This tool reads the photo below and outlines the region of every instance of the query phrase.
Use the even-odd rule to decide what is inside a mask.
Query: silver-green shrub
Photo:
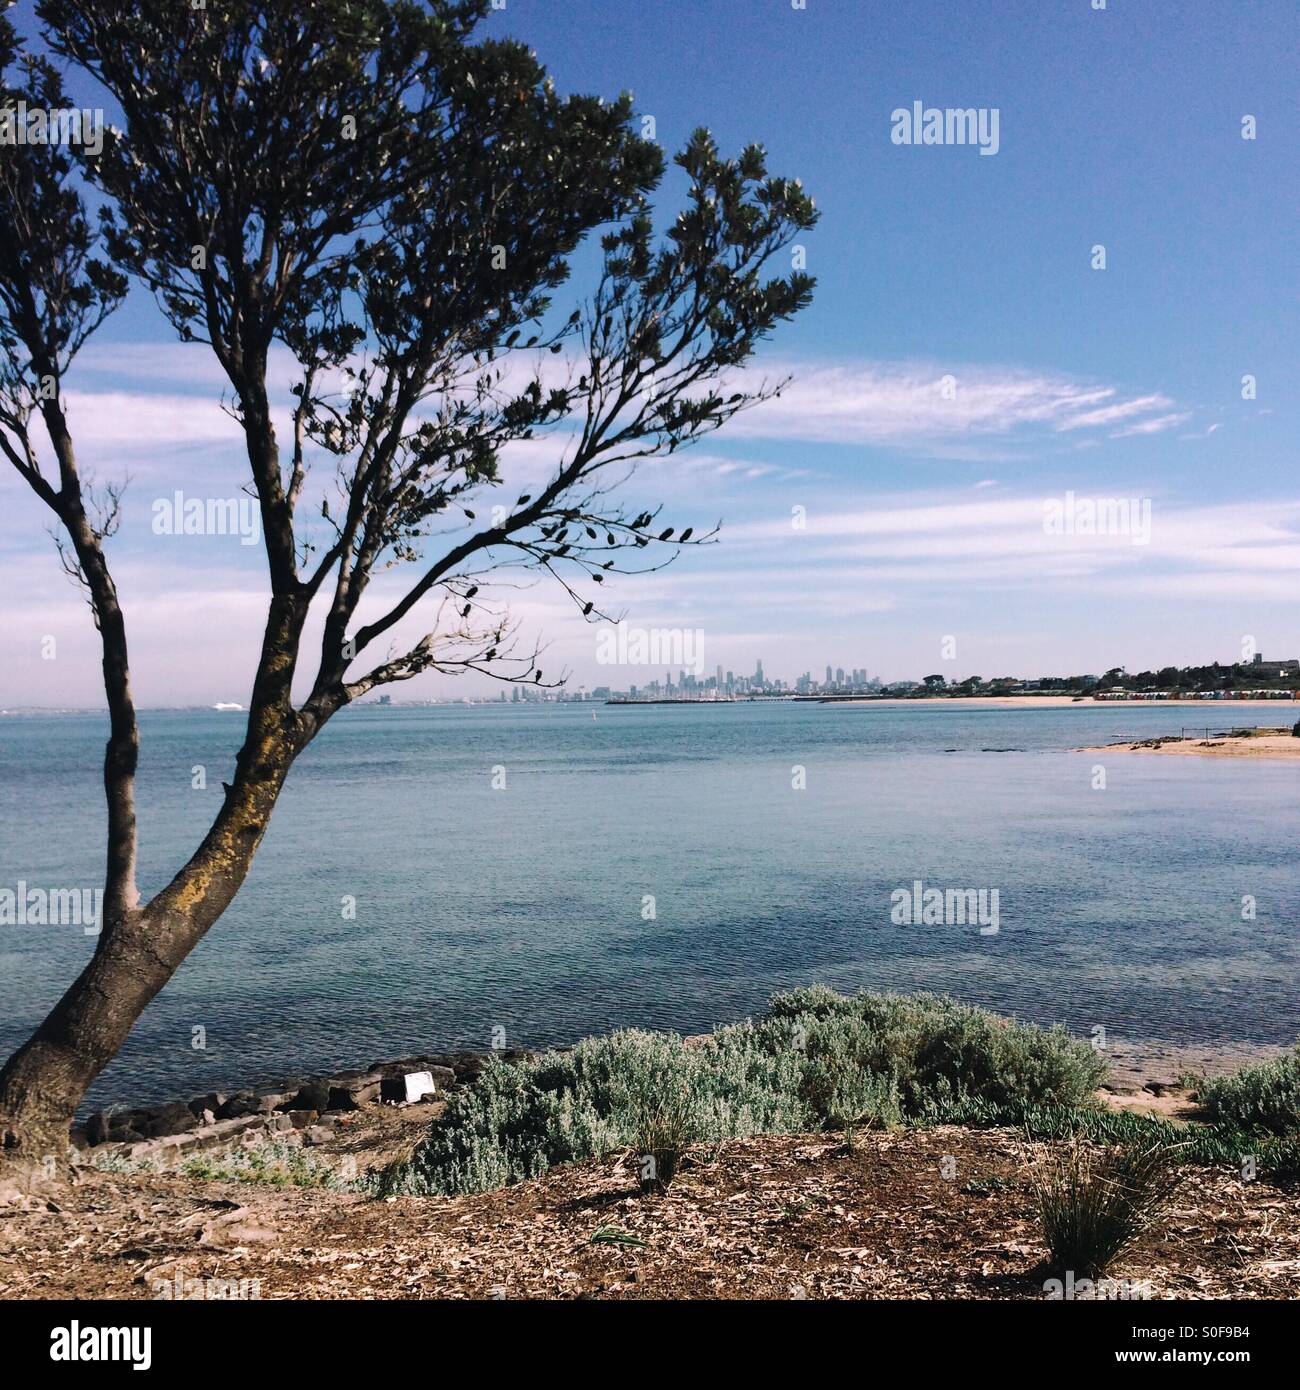
[[[380,1182],[381,1191],[441,1195],[485,1190],[536,1176],[554,1165],[628,1149],[651,1154],[662,1169],[665,1155],[693,1143],[771,1132],[795,1132],[808,1127],[809,1117],[799,1097],[800,1058],[766,1054],[754,1045],[748,1024],[721,1030],[709,1040],[689,1047],[679,1036],[630,1030],[585,1040],[568,1052],[547,1054],[532,1064],[493,1063],[472,1089],[456,1093],[410,1160],[389,1170]]]
[[[958,1102],[1070,1106],[1087,1103],[1106,1070],[1095,1049],[1064,1032],[1018,1024],[944,997],[861,994],[849,999],[820,986],[774,997],[764,1018],[718,1029],[708,1038],[687,1044],[677,1035],[627,1031],[585,1040],[569,1051],[550,1053],[528,1064],[493,1063],[473,1087],[455,1094],[410,1159],[391,1167],[378,1182],[380,1192],[446,1195],[486,1190],[537,1176],[554,1165],[626,1150],[654,1158],[659,1185],[665,1184],[686,1146],[758,1134],[838,1129],[850,1139],[858,1127],[924,1120]]]
[[[1212,1119],[1251,1130],[1263,1130],[1273,1134],[1284,1135],[1300,1130],[1300,1045],[1275,1061],[1244,1067],[1235,1072],[1204,1081],[1198,1088],[1199,1100]]]
[[[848,998],[818,985],[773,997],[760,1028],[779,1047],[835,1020],[845,1020],[855,1033],[854,1054],[867,1070],[894,1078],[904,1114],[915,1119],[964,1099],[979,1099],[991,1104],[1076,1105],[1087,1103],[1106,1074],[1106,1063],[1097,1050],[1060,1028],[1045,1029],[1008,1020],[986,1010],[943,996],[863,993]]]

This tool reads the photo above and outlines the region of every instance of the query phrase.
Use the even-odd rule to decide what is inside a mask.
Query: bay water
[[[946,701],[902,704],[471,705],[359,707],[341,713],[295,766],[246,887],[146,1013],[87,1101],[153,1101],[421,1051],[558,1044],[623,1025],[694,1032],[759,1011],[771,992],[817,981],[842,989],[940,990],[1034,1022],[1175,1042],[1289,1043],[1300,1031],[1300,763],[1074,752],[1082,745],[1231,724],[1291,724],[1295,709],[1149,706],[981,707]],[[102,884],[104,817],[100,771],[106,716],[62,714],[0,717],[0,887],[93,888]],[[239,712],[145,711],[139,787],[141,891],[156,892],[194,849],[216,812],[244,726]],[[90,956],[95,940],[80,925],[0,924],[0,1054],[21,1043]],[[998,890],[998,929],[895,921],[895,893],[925,887]]]

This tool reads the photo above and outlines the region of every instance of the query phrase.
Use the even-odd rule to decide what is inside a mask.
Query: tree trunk
[[[86,1089],[118,1051],[139,1014],[173,974],[176,966],[148,946],[146,915],[139,912],[103,940],[97,952],[30,1039],[10,1059],[0,1074],[0,1136],[9,1164],[22,1169],[40,1168],[52,1173],[66,1162],[69,1126]]]
[[[69,1126],[88,1087],[119,1050],[139,1016],[229,904],[245,880],[291,763],[303,744],[275,715],[267,715],[240,753],[240,771],[213,826],[195,854],[165,889],[143,907],[104,921],[95,955],[29,1040],[8,1060],[0,1074],[0,1156],[8,1176],[54,1175],[66,1167]]]

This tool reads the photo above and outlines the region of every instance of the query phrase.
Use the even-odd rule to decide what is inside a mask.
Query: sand
[[[1205,739],[1185,738],[1169,738],[1120,743],[1077,750],[1085,752],[1130,752],[1185,756],[1195,756],[1277,761],[1300,761],[1300,738],[1285,734],[1270,734],[1249,737],[1230,737]]]

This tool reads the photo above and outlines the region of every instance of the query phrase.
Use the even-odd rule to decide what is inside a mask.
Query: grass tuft
[[[1177,1147],[1153,1143],[1131,1148],[1100,1150],[1075,1135],[1066,1145],[1030,1167],[1052,1271],[1095,1279],[1105,1276],[1116,1260],[1126,1253],[1168,1208],[1181,1181]]]

